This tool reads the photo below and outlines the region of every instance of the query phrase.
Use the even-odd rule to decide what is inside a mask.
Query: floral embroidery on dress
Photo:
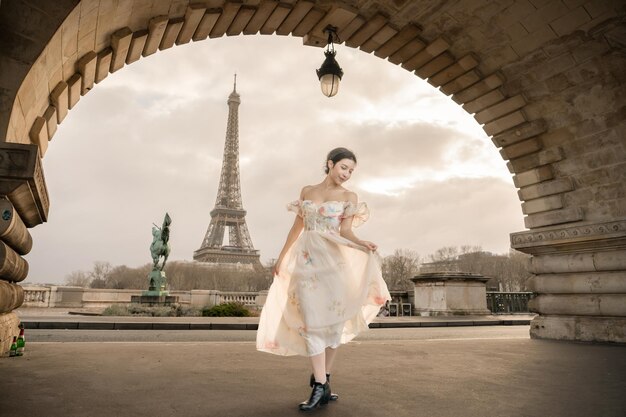
[[[367,204],[364,202],[357,203],[356,205],[351,202],[347,202],[345,206],[345,210],[342,218],[353,217],[352,227],[358,227],[367,221],[369,218],[370,213]]]
[[[302,252],[302,256],[305,262],[305,265],[308,265],[312,264],[312,259],[308,251],[303,250]]]
[[[339,300],[333,300],[331,304],[328,308],[329,311],[334,311],[338,316],[343,317],[345,314],[346,309],[343,305],[343,302]]]
[[[315,290],[318,288],[319,278],[315,275],[314,275],[307,278],[302,278],[299,282],[300,285],[304,288],[308,290]]]

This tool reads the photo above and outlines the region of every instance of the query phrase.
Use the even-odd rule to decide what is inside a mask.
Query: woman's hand
[[[360,241],[359,243],[360,245],[365,247],[372,251],[376,251],[377,249],[377,245],[372,242],[368,241]]]
[[[272,269],[272,273],[274,277],[275,276],[279,275],[280,269],[280,268],[282,261],[280,258],[279,260],[277,260]]]

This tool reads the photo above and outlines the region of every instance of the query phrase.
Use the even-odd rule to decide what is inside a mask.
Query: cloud
[[[152,223],[160,223],[166,210],[172,216],[171,259],[189,259],[202,242],[214,206],[220,173],[233,71],[238,73],[237,87],[242,101],[239,111],[240,164],[243,202],[252,239],[263,260],[277,257],[294,216],[284,210],[286,203],[298,197],[302,185],[319,183],[324,177],[322,169],[328,150],[343,145],[356,151],[360,163],[349,184],[372,209],[372,219],[357,233],[378,243],[384,255],[398,248],[411,248],[425,255],[444,245],[480,244],[486,249],[501,253],[508,249],[508,233],[524,229],[518,199],[503,161],[478,124],[457,105],[414,75],[373,56],[338,46],[338,59],[345,72],[339,94],[330,100],[322,95],[314,71],[324,59],[321,48],[302,47],[299,39],[283,37],[229,37],[177,47],[149,57],[111,75],[80,101],[58,130],[45,157],[44,168],[51,199],[49,222],[32,229],[34,248],[27,258],[32,268],[27,282],[61,282],[66,274],[77,269],[89,269],[96,259],[132,266],[148,263]]]

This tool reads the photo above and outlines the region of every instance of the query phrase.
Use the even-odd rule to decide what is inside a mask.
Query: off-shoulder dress
[[[297,200],[288,204],[287,208],[303,218],[304,230],[287,253],[281,266],[279,275],[275,276],[269,290],[261,315],[257,333],[256,346],[258,350],[279,355],[293,355],[312,356],[322,353],[326,347],[336,347],[351,340],[360,332],[367,329],[369,324],[378,313],[382,305],[391,298],[381,273],[381,259],[379,255],[342,237],[339,232],[341,223],[344,218],[353,216],[352,226],[356,228],[369,218],[368,206],[363,202],[356,204],[340,201],[329,201],[319,204],[309,200]]]

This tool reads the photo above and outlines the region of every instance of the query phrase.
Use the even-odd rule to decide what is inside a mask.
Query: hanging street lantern
[[[338,39],[335,27],[329,25],[323,30],[328,33],[327,49],[324,53],[326,57],[320,68],[316,70],[319,81],[320,80],[322,92],[326,97],[332,97],[336,95],[338,91],[340,81],[344,73],[335,59],[336,52],[334,48],[334,38]]]

